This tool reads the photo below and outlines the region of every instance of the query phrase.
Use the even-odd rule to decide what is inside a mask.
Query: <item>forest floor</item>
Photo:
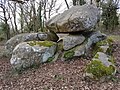
[[[116,76],[110,79],[112,80],[99,81],[95,81],[87,79],[86,80],[83,76],[85,67],[90,61],[85,59],[79,58],[74,59],[68,62],[69,61],[64,62],[59,60],[55,62],[41,64],[40,66],[35,68],[31,68],[27,70],[20,74],[16,74],[15,71],[14,73],[10,64],[9,58],[1,56],[0,59],[0,90],[120,90],[120,34],[119,30],[116,34],[112,35],[110,35],[114,40],[115,41],[114,44],[116,48],[115,49],[113,54],[115,58],[116,62],[117,70]],[[0,45],[0,52],[4,51],[4,42],[1,42]]]

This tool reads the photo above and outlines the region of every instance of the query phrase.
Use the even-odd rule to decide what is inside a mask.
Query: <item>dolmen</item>
[[[114,63],[114,59],[111,52],[111,46],[113,41],[110,39],[108,39],[106,35],[97,30],[92,29],[96,26],[100,18],[100,13],[97,7],[90,5],[84,4],[86,5],[78,6],[74,6],[60,14],[57,15],[52,18],[45,23],[46,27],[45,27],[48,31],[49,32],[30,33],[20,34],[13,37],[9,40],[6,43],[6,48],[11,55],[10,63],[14,69],[19,70],[27,68],[33,66],[31,65],[35,65],[47,62],[54,61],[58,60],[58,58],[62,60],[63,61],[70,60],[71,58],[78,57],[87,57],[88,54],[91,54],[93,57],[89,64],[86,67],[85,72],[85,76],[86,76],[97,79],[108,76],[113,75],[116,73],[116,68]],[[91,50],[92,47],[92,52]]]

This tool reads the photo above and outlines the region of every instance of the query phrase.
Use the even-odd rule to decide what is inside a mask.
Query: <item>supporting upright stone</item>
[[[83,43],[85,39],[86,38],[82,35],[67,35],[69,36],[65,36],[63,39],[63,48],[64,50],[68,50],[74,47]]]

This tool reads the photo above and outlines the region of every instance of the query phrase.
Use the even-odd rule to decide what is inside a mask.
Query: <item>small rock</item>
[[[116,68],[111,57],[102,52],[97,52],[95,56],[94,56],[92,60],[88,65],[86,69],[86,74],[85,75],[91,78],[96,79],[102,79],[104,77],[108,77],[112,75],[115,75],[116,71]]]

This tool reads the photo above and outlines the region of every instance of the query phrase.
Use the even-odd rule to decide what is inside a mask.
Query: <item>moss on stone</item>
[[[96,44],[93,49],[92,55],[94,56],[97,52],[102,52],[107,53],[105,54],[111,55],[112,53],[113,47],[112,49],[113,40],[110,38],[108,38],[104,40],[97,43]],[[104,50],[100,47],[102,46],[109,46],[109,47],[106,51],[107,52],[104,52]]]
[[[111,35],[107,37],[111,39],[112,39],[116,41],[120,41],[120,35]]]
[[[97,52],[103,52],[103,49],[97,46],[96,46],[93,48],[92,55],[95,56]]]
[[[49,57],[47,61],[46,60],[47,63],[52,62],[55,57],[53,56],[54,57]]]
[[[73,57],[74,55],[74,51],[72,50],[68,51],[67,50],[64,54],[64,58],[67,59],[69,59]]]
[[[58,42],[58,46],[57,51],[63,51],[63,42]]]
[[[110,56],[110,59],[107,60],[113,64],[115,64],[115,60],[113,56]]]
[[[108,38],[104,40],[97,43],[96,46],[100,46],[111,45],[113,42],[114,41],[110,38]]]
[[[93,57],[97,59],[99,58],[99,54],[97,54]]]
[[[106,52],[106,54],[111,55],[112,55],[113,51],[113,46],[111,45],[109,45],[109,47]]]
[[[92,73],[95,79],[98,78],[96,79],[100,79],[102,77],[107,76],[111,75],[110,76],[114,73],[115,69],[115,67],[111,65],[109,67],[105,66],[102,62],[96,59],[96,60],[91,61],[91,63],[87,66],[86,71],[88,73]]]
[[[51,46],[55,45],[55,43],[51,41],[31,41],[27,43],[31,46],[39,45],[38,46],[52,47]]]

